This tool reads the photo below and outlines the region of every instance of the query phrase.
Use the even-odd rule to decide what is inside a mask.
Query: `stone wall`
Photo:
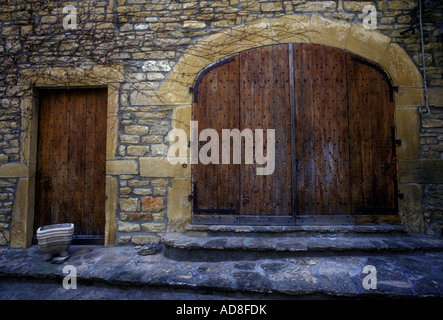
[[[1,179],[0,182],[0,246],[7,245],[10,240],[10,233],[9,229],[10,225],[15,192],[16,179]]]
[[[54,77],[46,71],[50,68],[75,68],[93,66],[101,66],[112,69],[122,68],[123,74],[117,85],[117,128],[115,151],[108,155],[107,175],[116,185],[115,205],[115,228],[111,225],[108,231],[117,235],[110,242],[118,244],[158,242],[158,232],[179,230],[189,219],[179,211],[190,205],[183,200],[189,192],[189,168],[172,168],[163,161],[168,149],[166,136],[171,128],[180,126],[177,122],[184,121],[180,112],[191,107],[189,99],[175,101],[172,92],[160,91],[182,56],[201,39],[261,19],[272,19],[296,15],[308,19],[318,16],[353,25],[361,24],[368,15],[362,11],[366,5],[374,5],[377,11],[377,31],[387,36],[405,50],[416,65],[422,70],[421,53],[416,0],[356,1],[294,1],[240,0],[183,1],[167,0],[116,0],[64,1],[23,0],[0,2],[0,54],[2,61],[0,76],[1,111],[0,116],[0,163],[4,165],[23,164],[29,168],[29,177],[33,176],[33,163],[24,144],[28,122],[36,114],[25,112],[24,98],[32,95],[31,88],[47,83],[70,86],[83,85],[66,74]],[[443,4],[436,1],[425,0],[424,6],[425,61],[428,79],[431,115],[421,117],[419,159],[442,160],[443,54],[440,22],[443,18]],[[405,188],[424,193],[414,201],[419,201],[426,221],[425,228],[415,224],[411,229],[433,233],[441,225],[442,203],[441,185],[418,179],[407,182]],[[0,176],[0,245],[7,245],[10,240],[12,213],[17,180],[13,175]],[[423,99],[417,94],[402,96],[400,91],[397,98],[415,114],[418,106],[423,104]],[[68,4],[76,9],[76,26],[73,19],[68,21],[73,29],[62,26],[70,12],[63,11]],[[87,74],[89,84],[94,81],[106,83],[106,75],[91,70]],[[260,45],[260,34],[250,34],[247,39]],[[165,94],[170,94],[165,104],[163,100]]]

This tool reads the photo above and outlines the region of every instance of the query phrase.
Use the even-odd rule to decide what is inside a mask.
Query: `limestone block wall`
[[[175,0],[110,0],[64,1],[21,0],[0,2],[0,91],[1,101],[0,124],[0,246],[26,247],[30,244],[33,216],[38,100],[38,89],[50,87],[108,86],[108,101],[106,211],[105,245],[141,244],[158,241],[158,233],[166,231],[181,231],[190,220],[191,205],[187,198],[190,193],[190,167],[172,166],[165,158],[168,148],[167,133],[173,128],[188,129],[192,106],[192,99],[189,89],[201,69],[222,57],[250,48],[278,43],[307,42],[336,46],[359,54],[382,65],[389,73],[398,89],[396,94],[397,134],[403,141],[399,151],[400,187],[406,198],[400,203],[405,225],[412,231],[438,235],[443,225],[443,148],[443,55],[441,25],[443,5],[438,1],[424,0],[425,61],[429,90],[430,115],[421,115],[418,110],[424,105],[420,36],[418,28],[418,0],[353,1],[213,0],[209,1]],[[364,9],[368,4],[376,8],[376,28],[370,31],[362,25],[370,15]]]

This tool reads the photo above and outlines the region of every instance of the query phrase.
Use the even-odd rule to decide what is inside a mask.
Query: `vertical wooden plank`
[[[295,89],[295,77],[294,50],[297,50],[297,49],[295,44],[289,44],[288,46],[289,62],[288,60],[289,74],[289,86],[290,120],[291,132],[289,137],[288,144],[290,143],[291,177],[291,211],[293,216],[296,216],[297,212],[297,205],[298,207],[297,198],[297,155],[296,150],[298,137],[296,133],[296,112]],[[297,52],[298,57],[298,50]]]
[[[222,129],[239,129],[239,79],[238,56],[234,56],[234,61],[222,65],[218,70],[218,85],[219,101],[217,117],[219,120],[217,130],[220,140],[222,144]],[[218,167],[218,189],[219,199],[218,208],[235,209],[237,214],[239,209],[239,178],[240,166],[234,163],[234,158],[233,141],[230,141],[230,150],[231,158],[228,164],[223,164],[222,161],[223,146],[221,145],[219,154],[220,164]]]
[[[292,177],[292,170],[295,170],[292,165],[292,138],[292,130],[292,123],[291,119],[292,109],[291,101],[290,68],[290,64],[289,45],[281,45],[273,50],[274,71],[274,80],[275,88],[273,93],[274,101],[269,112],[273,118],[270,124],[270,128],[274,128],[276,137],[275,150],[275,165],[274,174],[271,176],[273,185],[273,195],[272,200],[274,204],[274,215],[292,216],[293,211],[292,198],[292,190],[294,187]]]
[[[315,168],[311,173],[313,175],[314,187],[314,210],[313,214],[324,214],[325,205],[322,199],[327,201],[330,197],[327,186],[328,181],[325,176],[325,148],[325,125],[327,125],[327,121],[324,121],[325,102],[324,91],[325,93],[324,74],[323,70],[324,58],[321,46],[313,45],[313,70],[313,105],[314,129],[314,146]]]
[[[85,177],[84,173],[85,141],[85,132],[84,128],[85,124],[85,111],[82,102],[84,96],[79,94],[77,90],[73,91],[69,91],[69,97],[67,106],[70,110],[69,131],[68,162],[68,174],[69,182],[67,186],[67,191],[70,195],[69,202],[69,217],[68,221],[74,223],[77,233],[82,233],[82,215],[85,206],[83,199],[85,191],[84,186],[84,181]]]
[[[257,77],[255,74],[256,70],[254,68],[256,58],[251,51],[248,51],[240,53],[240,85],[241,83],[240,107],[239,111],[240,115],[240,130],[251,129],[253,124],[254,106],[254,100],[257,96],[256,88],[253,84]],[[242,152],[241,164],[242,163],[240,172],[241,174],[241,188],[240,193],[241,215],[250,215],[255,214],[256,210],[254,206],[253,197],[256,192],[256,185],[253,184],[254,168],[252,164],[245,164],[245,156]]]
[[[336,83],[335,97],[337,126],[335,133],[335,142],[337,150],[337,168],[336,172],[337,186],[337,190],[338,200],[337,198],[338,212],[341,214],[351,214],[351,188],[350,165],[349,134],[349,111],[347,101],[348,94],[347,91],[346,60],[346,54],[341,50],[337,52],[339,56],[335,59]]]
[[[311,207],[314,200],[312,196],[312,187],[307,187],[312,185],[310,177],[311,170],[315,170],[314,159],[312,153],[314,146],[312,136],[314,128],[312,109],[312,64],[311,60],[312,56],[308,46],[301,44],[293,44],[294,72],[294,87],[295,109],[296,143],[296,155],[297,197],[296,201],[297,207],[297,214],[301,215],[313,213]]]
[[[93,94],[89,91],[80,92],[84,97],[81,102],[82,108],[86,111],[85,128],[85,170],[85,183],[84,208],[82,218],[83,223],[82,228],[82,233],[87,235],[92,233],[91,227],[93,224],[94,207],[93,203],[96,196],[96,191],[94,186],[95,182],[95,151],[97,142],[95,135],[95,124],[96,102],[97,104],[96,94]]]
[[[350,163],[351,185],[351,212],[355,213],[357,207],[363,206],[362,172],[363,168],[361,154],[361,141],[362,141],[360,129],[362,125],[358,116],[361,112],[359,100],[360,94],[359,89],[359,84],[362,82],[359,78],[360,75],[359,70],[359,65],[352,60],[350,55],[347,55],[347,72],[348,94],[349,118],[350,152]]]
[[[54,116],[54,128],[53,151],[53,165],[52,176],[54,184],[52,190],[52,214],[54,223],[61,223],[66,221],[66,212],[68,208],[68,199],[69,195],[66,191],[67,181],[67,157],[68,137],[69,119],[66,107],[68,100],[68,96],[67,92],[60,90],[55,90],[54,94],[56,106]]]
[[[294,70],[296,133],[297,141],[296,145],[297,195],[297,210],[298,214],[314,215],[319,214],[349,214],[349,161],[347,135],[346,78],[345,60],[343,51],[335,48],[317,45],[300,44],[294,46]]]
[[[54,105],[51,99],[52,97],[47,90],[42,90],[40,93],[38,140],[37,163],[36,190],[34,233],[36,232],[38,228],[51,223],[51,185],[52,181],[51,177],[52,163],[52,155],[53,135]]]
[[[241,130],[250,129],[252,130],[255,123],[256,112],[256,102],[260,96],[260,90],[257,90],[256,85],[259,77],[256,65],[259,63],[255,60],[259,57],[252,51],[247,51],[240,54],[240,81],[241,85],[240,104],[240,126]],[[241,164],[241,215],[256,215],[257,213],[255,197],[260,187],[255,183],[255,169],[253,164],[246,164],[246,159],[244,154],[242,154]]]

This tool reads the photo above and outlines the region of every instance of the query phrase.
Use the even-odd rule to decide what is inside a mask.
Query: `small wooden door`
[[[193,192],[193,221],[197,223],[228,223],[293,224],[294,220],[311,221],[334,216],[334,221],[345,221],[336,216],[376,215],[397,214],[397,168],[393,94],[390,81],[385,72],[375,65],[355,55],[335,47],[307,44],[284,44],[248,50],[222,60],[202,72],[194,87],[193,119],[198,122],[199,133],[206,128],[215,129],[221,138],[223,129],[275,129],[275,171],[270,175],[256,175],[257,163],[247,164],[243,156],[241,164],[209,164],[199,163],[192,166]],[[220,147],[220,160],[224,150]],[[200,143],[199,148],[205,145],[205,141]]]
[[[104,234],[105,218],[105,168],[107,89],[101,88],[92,89],[64,89],[40,90],[39,124],[36,179],[35,230],[44,225],[60,223],[74,223],[76,235],[92,235],[99,236]]]

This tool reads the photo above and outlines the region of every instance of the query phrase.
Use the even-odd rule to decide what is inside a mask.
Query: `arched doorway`
[[[306,223],[314,221],[341,222],[357,217],[375,219],[381,216],[398,216],[398,188],[393,89],[387,74],[376,65],[344,50],[328,46],[308,44],[283,44],[257,48],[236,54],[212,65],[201,73],[194,87],[193,120],[198,122],[199,150],[211,139],[199,136],[204,129],[213,129],[223,138],[223,130],[237,129],[242,135],[242,155],[240,165],[231,157],[228,162],[194,164],[192,168],[193,196],[193,221],[198,223],[269,224],[289,225],[298,222]],[[253,131],[253,142],[257,142],[257,129],[274,130],[275,161],[273,173],[265,175],[256,174],[261,164],[248,162],[244,156],[247,136],[245,129]],[[220,139],[219,154],[217,158],[222,159],[224,150]],[[264,153],[268,152],[267,141],[264,137]],[[261,146],[254,144],[254,156]],[[234,146],[232,138],[228,148]]]

